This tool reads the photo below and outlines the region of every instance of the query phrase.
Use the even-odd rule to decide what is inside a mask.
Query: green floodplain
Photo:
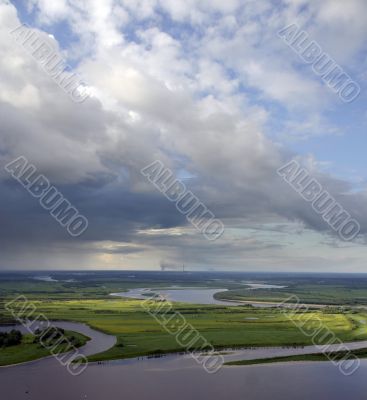
[[[367,340],[367,309],[359,308],[367,303],[367,277],[319,277],[255,276],[240,276],[207,274],[151,273],[78,273],[52,273],[52,281],[48,282],[35,279],[28,274],[0,274],[0,323],[12,323],[12,317],[5,309],[4,304],[18,295],[24,295],[34,303],[39,313],[43,313],[51,320],[65,320],[86,323],[93,328],[117,337],[117,344],[107,351],[90,357],[89,361],[97,361],[119,359],[184,351],[177,343],[175,337],[171,335],[150,315],[145,311],[140,300],[111,297],[109,293],[140,287],[158,288],[174,285],[193,287],[224,288],[229,290],[215,296],[219,298],[264,301],[283,301],[292,294],[299,296],[302,301],[314,304],[325,304],[329,306],[319,309],[310,308],[307,312],[298,313],[297,319],[304,324],[303,329],[312,331],[321,321],[324,327],[334,333],[339,340],[344,342]],[[257,308],[250,305],[230,306],[181,303],[173,303],[172,313],[179,312],[189,324],[196,328],[209,343],[218,349],[255,347],[260,346],[302,346],[312,344],[312,338],[306,335],[285,315],[284,311],[276,307],[268,308]],[[1,364],[20,362],[22,353],[24,361],[45,356],[40,349],[34,349],[28,338],[19,346],[15,346],[13,357],[9,349],[0,349]],[[283,285],[287,288],[249,290],[243,282],[247,281]]]
[[[50,356],[51,354],[50,350],[35,341],[35,336],[30,334],[24,334],[20,344],[12,346],[0,348],[0,366],[12,365],[31,361],[45,357]],[[53,346],[52,349],[55,354],[61,354],[70,349],[68,343],[70,343],[76,348],[80,347],[87,343],[89,338],[79,333],[71,331],[65,331],[64,336],[68,341],[68,342]],[[47,344],[51,349],[52,342]]]
[[[258,359],[233,361],[225,363],[224,365],[231,366],[238,366],[251,365],[266,364],[275,363],[305,361],[329,361],[330,357],[326,354],[320,353],[321,354],[316,354],[298,355]],[[338,352],[332,353],[332,360],[335,361],[346,359],[352,355],[353,355],[359,358],[367,358],[367,349],[361,349],[359,350],[354,350],[351,352]]]

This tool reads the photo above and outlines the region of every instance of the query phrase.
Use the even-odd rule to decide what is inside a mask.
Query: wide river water
[[[52,357],[20,365],[0,368],[0,385],[1,399],[8,400],[78,400],[82,399],[99,400],[158,400],[167,399],[184,400],[209,399],[213,400],[226,399],[273,400],[323,400],[327,399],[340,400],[344,399],[365,400],[367,391],[367,361],[362,361],[359,369],[352,376],[343,376],[337,367],[328,362],[289,363],[234,367],[222,367],[216,374],[209,374],[188,355],[171,355],[160,358],[145,358],[108,362],[102,364],[90,363],[87,369],[79,376],[73,376]],[[95,331],[83,324],[64,322],[54,322],[56,326],[81,332],[93,339],[80,350],[85,354],[91,354],[108,349],[115,343],[114,337]],[[254,350],[242,350],[226,356],[226,360],[249,358],[254,358],[315,352],[311,346],[299,349],[262,348]],[[367,342],[352,344],[348,347],[366,347]]]
[[[226,289],[193,288],[184,288],[179,287],[175,288],[156,288],[152,289],[146,288],[140,288],[130,289],[124,292],[112,293],[112,296],[140,299],[147,299],[153,293],[165,298],[166,300],[174,302],[185,302],[197,304],[211,304],[228,305],[232,306],[241,304],[239,303],[226,301],[216,300],[213,296],[215,293],[225,291]]]
[[[359,369],[350,376],[344,376],[332,362],[305,362],[244,366],[223,366],[216,374],[209,374],[188,355],[170,355],[160,358],[144,358],[106,362],[101,364],[90,363],[85,371],[79,376],[73,376],[53,357],[14,366],[0,367],[0,399],[9,400],[126,400],[223,400],[296,400],[346,400],[365,400],[367,391],[367,360],[362,360]],[[93,339],[79,350],[87,356],[107,350],[115,344],[115,338],[94,330],[83,324],[57,321],[53,325],[80,332]],[[318,352],[314,346],[301,348],[262,348],[251,350],[240,350],[224,356],[226,361],[312,353]],[[171,301],[187,301],[205,304],[224,304],[211,296],[220,289],[190,289],[180,290],[169,288],[158,291]],[[145,298],[143,289],[135,289],[131,291],[115,294],[130,297]],[[348,344],[349,349],[367,347],[367,342]]]
[[[124,292],[113,293],[110,295],[114,296],[139,299],[146,299],[154,293],[171,302],[184,302],[196,304],[212,304],[233,306],[246,304],[247,303],[257,307],[269,307],[276,306],[278,303],[271,303],[247,301],[238,302],[234,301],[217,300],[213,297],[215,293],[226,291],[228,289],[222,289],[218,288],[214,289],[206,288],[191,288],[175,286],[177,287],[163,288],[155,288],[151,289],[147,288],[140,288],[130,289]],[[279,288],[283,288],[284,286],[261,284],[248,284],[248,290],[264,289]]]

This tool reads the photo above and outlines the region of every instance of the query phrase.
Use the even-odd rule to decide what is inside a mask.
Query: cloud
[[[34,0],[29,4],[35,18],[29,21],[85,78],[94,94],[82,104],[75,104],[10,36],[9,31],[21,23],[13,5],[4,3],[0,5],[0,100],[0,161],[2,166],[20,155],[26,156],[89,220],[88,231],[78,239],[71,238],[3,169],[0,174],[2,216],[0,230],[0,266],[91,267],[100,265],[110,267],[158,267],[162,259],[180,264],[183,258],[195,266],[235,267],[268,266],[272,261],[289,265],[296,259],[304,267],[308,258],[299,254],[287,235],[294,233],[294,224],[305,227],[298,236],[323,235],[329,228],[312,209],[277,176],[276,169],[294,156],[311,166],[313,173],[361,224],[363,234],[367,229],[367,220],[364,214],[365,193],[354,193],[349,183],[322,172],[306,157],[299,156],[279,142],[282,136],[265,134],[274,119],[281,120],[282,131],[297,128],[303,138],[325,130],[328,135],[340,134],[326,118],[326,112],[337,100],[312,74],[299,67],[299,61],[276,35],[277,30],[297,17],[303,21],[315,13],[315,3],[284,2],[284,8],[273,7],[272,2],[206,1],[92,1],[88,8],[75,1],[46,2]],[[226,226],[224,238],[212,245],[190,226],[184,216],[140,174],[140,168],[159,158],[177,174],[187,170],[186,184]],[[316,12],[316,21],[323,20],[325,13],[331,13],[329,32],[334,32],[342,17],[329,1]],[[346,20],[354,21],[362,5],[354,1]],[[359,41],[345,56],[352,59],[363,44]],[[56,30],[61,23],[70,29],[67,39]],[[326,257],[321,246],[311,259]],[[354,35],[363,35],[363,24],[357,23]],[[311,26],[309,31],[317,37],[322,34]],[[268,227],[270,222],[281,228]]]

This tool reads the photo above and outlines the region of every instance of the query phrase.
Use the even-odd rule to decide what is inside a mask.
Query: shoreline
[[[357,349],[343,352],[337,351],[332,351],[328,354],[334,355],[338,355],[335,359],[331,360],[326,353],[322,352],[293,355],[272,357],[266,358],[245,359],[225,362],[223,365],[227,367],[254,366],[253,365],[281,364],[312,362],[333,362],[343,360],[343,356],[354,356],[358,359],[367,359],[367,347]],[[337,357],[340,356],[340,359]]]
[[[14,363],[4,365],[0,365],[0,368],[5,368],[28,364],[32,363],[51,358],[55,358],[55,356],[51,354],[30,360]],[[72,331],[68,331],[71,333],[76,333],[83,336],[85,339],[85,343],[84,343],[79,346],[75,346],[74,345],[75,349],[80,349],[87,345],[87,344],[93,339],[88,336],[82,333],[83,332]],[[72,352],[71,350],[67,351],[61,352],[59,354],[65,355]]]

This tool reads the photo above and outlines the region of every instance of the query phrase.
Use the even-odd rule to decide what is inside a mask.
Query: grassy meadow
[[[110,297],[110,293],[140,287],[158,288],[173,285],[192,287],[225,288],[229,290],[215,295],[220,298],[272,301],[280,301],[289,296],[295,294],[303,301],[311,303],[331,304],[329,307],[311,310],[299,316],[300,321],[305,323],[304,329],[312,330],[321,320],[322,326],[333,332],[342,341],[367,340],[367,310],[353,307],[363,305],[367,298],[367,279],[356,277],[347,278],[336,277],[324,278],[273,276],[251,276],[252,282],[263,282],[287,286],[283,288],[249,290],[246,284],[250,279],[242,275],[198,273],[116,273],[112,272],[66,273],[51,273],[55,281],[49,282],[36,280],[28,274],[15,273],[2,275],[0,282],[0,323],[11,323],[12,317],[4,308],[4,304],[18,295],[24,295],[37,306],[37,311],[44,314],[51,320],[64,320],[87,323],[93,328],[118,337],[116,345],[108,351],[91,357],[92,360],[107,360],[173,352],[186,350],[177,345],[175,337],[166,332],[164,328],[142,308],[140,300]],[[210,305],[198,305],[186,303],[174,303],[174,310],[182,314],[186,321],[197,329],[209,343],[219,349],[241,347],[270,346],[301,346],[311,344],[312,338],[302,333],[279,308],[256,308],[249,305],[234,306]],[[347,306],[340,309],[339,305]]]
[[[34,343],[34,335],[28,334],[23,336],[22,343],[18,345],[8,347],[0,348],[0,366],[4,366],[26,362],[49,356],[51,355],[50,351],[39,343]],[[88,337],[79,333],[71,331],[65,331],[65,337],[75,343],[75,347],[83,346],[89,339]],[[55,353],[64,353],[68,345],[66,342],[65,344],[61,344],[55,348]]]
[[[163,327],[141,307],[141,300],[115,299],[55,300],[50,301],[42,300],[34,301],[38,311],[45,314],[49,319],[85,322],[95,329],[117,336],[117,343],[112,349],[90,358],[93,360],[101,360],[125,358],[144,355],[179,351],[184,350],[178,346],[174,337],[165,331]],[[174,309],[185,317],[187,322],[192,324],[215,348],[238,347],[273,346],[299,346],[311,344],[311,338],[304,335],[278,308],[256,308],[249,306],[238,306],[234,307],[193,305],[184,303],[174,303]],[[323,325],[335,333],[341,341],[350,341],[367,339],[367,314],[362,312],[348,313],[325,309],[312,311],[298,316],[300,322],[307,321],[304,328],[312,330],[321,319]]]

